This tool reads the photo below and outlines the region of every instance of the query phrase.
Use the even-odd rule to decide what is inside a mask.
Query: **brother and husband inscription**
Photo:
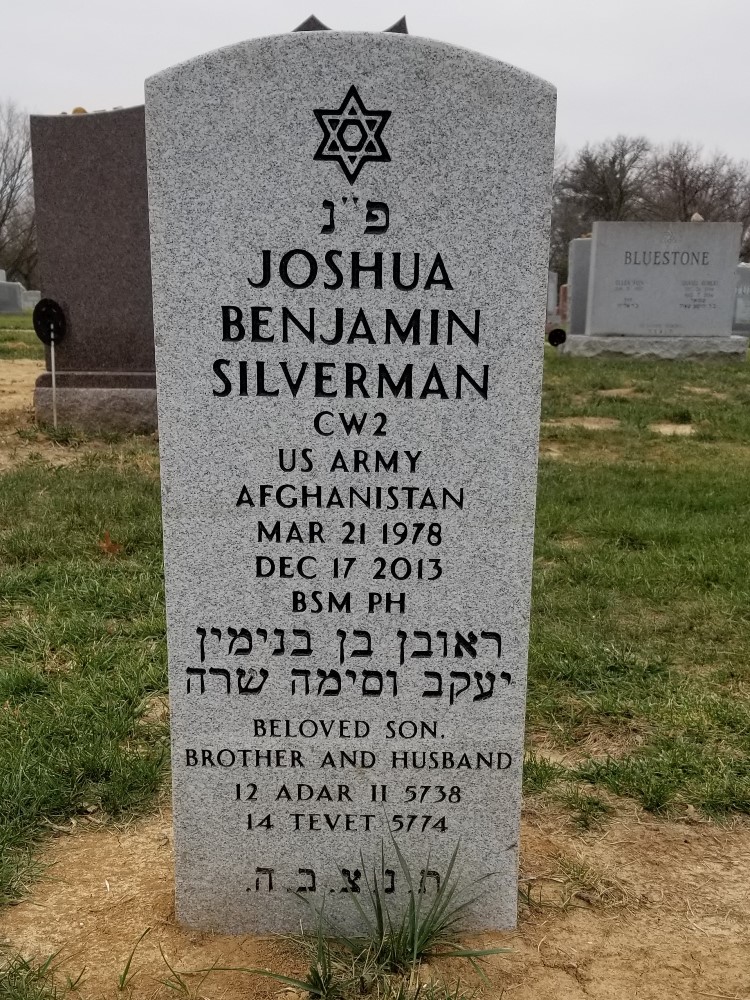
[[[308,32],[245,42],[168,70],[146,82],[146,105],[171,697],[178,918],[192,926],[231,932],[293,930],[301,917],[300,894],[352,925],[352,900],[385,851],[384,889],[397,901],[409,892],[390,840],[395,837],[427,898],[436,891],[458,839],[467,879],[489,876],[469,919],[474,927],[509,927],[515,923],[521,768],[554,116],[554,88],[518,70],[451,46],[402,35]]]

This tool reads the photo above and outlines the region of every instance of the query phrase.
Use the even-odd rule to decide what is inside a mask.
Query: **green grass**
[[[158,482],[152,474],[102,459],[71,468],[54,469],[36,462],[0,477],[0,724],[0,900],[20,893],[28,871],[29,851],[41,833],[94,809],[111,816],[142,807],[161,785],[166,756],[164,728],[140,722],[150,693],[164,690],[166,682]],[[97,544],[106,530],[124,548],[118,556],[107,556]]]
[[[0,314],[0,360],[7,359],[25,359],[44,360],[44,348],[33,329],[31,312],[20,314]]]
[[[35,965],[19,956],[14,956],[0,962],[0,1000],[61,1000],[66,991],[58,988],[54,982],[52,964],[54,956],[50,957],[40,965]]]
[[[652,811],[691,804],[711,813],[750,812],[750,703],[748,699],[750,628],[750,522],[747,485],[750,460],[750,373],[747,366],[603,362],[548,357],[543,420],[554,420],[584,414],[617,418],[621,426],[604,432],[557,425],[543,428],[544,443],[558,454],[540,461],[528,723],[562,749],[584,748],[591,737],[610,750],[550,775],[533,757],[526,783],[531,792],[568,777],[635,799]],[[661,438],[648,429],[653,422],[683,422],[689,418],[698,432],[691,438]],[[638,397],[616,398],[599,395],[599,390],[631,385],[640,390]]]

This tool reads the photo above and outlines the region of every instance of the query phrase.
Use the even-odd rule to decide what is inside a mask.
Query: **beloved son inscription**
[[[515,923],[524,705],[555,91],[526,73],[459,49],[407,36],[306,32],[241,44],[176,67],[148,80],[146,102],[171,694],[178,918],[193,926],[231,932],[291,930],[299,925],[301,893],[352,924],[351,900],[385,849],[385,891],[398,899],[408,892],[391,847],[395,837],[425,894],[435,893],[457,841],[467,879],[490,875],[470,918],[476,927],[509,927]]]

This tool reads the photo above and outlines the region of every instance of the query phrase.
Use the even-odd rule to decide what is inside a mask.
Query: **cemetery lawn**
[[[528,710],[531,750],[524,781],[528,792],[551,790],[568,803],[583,826],[609,812],[608,795],[633,798],[648,810],[676,815],[694,809],[716,816],[750,812],[750,573],[750,509],[748,489],[750,466],[750,371],[747,366],[622,362],[565,358],[548,349],[543,407]]]
[[[4,359],[44,359],[44,348],[33,330],[31,311],[19,315],[5,314],[0,314],[0,361]]]
[[[166,757],[166,727],[152,696],[166,689],[158,472],[153,440],[85,446],[72,435],[59,434],[57,444],[25,425],[17,430],[25,460],[0,476],[0,834],[0,900],[7,900],[23,890],[30,860],[29,850],[43,833],[140,809],[162,786]]]
[[[477,981],[482,997],[543,1000],[605,995],[636,995],[647,967],[648,996],[737,995],[747,982],[742,943],[750,932],[746,893],[750,875],[750,578],[750,513],[750,370],[747,366],[622,362],[564,358],[548,349],[543,407],[530,660],[520,928],[511,936],[485,936],[480,946],[509,945],[514,953],[486,961],[493,992]],[[87,967],[78,995],[86,1000],[108,995],[167,997],[176,991],[160,949],[177,969],[242,964],[300,976],[305,961],[288,943],[190,934],[173,923],[169,816],[156,811],[167,789],[166,677],[157,448],[154,438],[91,440],[63,431],[51,436],[33,428],[27,411],[0,413],[0,898],[26,901],[0,909],[0,935],[37,965],[13,967],[13,990],[0,969],[0,998],[43,997],[46,987],[34,969],[61,948],[59,988]],[[276,997],[279,984],[215,973],[200,996]],[[130,970],[136,985],[116,989],[130,952],[148,926]],[[453,981],[466,970],[448,965]]]

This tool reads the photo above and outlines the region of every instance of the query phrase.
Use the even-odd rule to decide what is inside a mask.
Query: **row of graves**
[[[552,317],[548,314],[548,337],[564,354],[588,357],[629,357],[675,359],[721,358],[745,362],[750,331],[750,266],[738,263],[742,228],[740,223],[695,222],[596,222],[591,237],[575,239],[569,244],[568,283],[562,286]],[[548,282],[548,300],[553,299],[555,284]]]

